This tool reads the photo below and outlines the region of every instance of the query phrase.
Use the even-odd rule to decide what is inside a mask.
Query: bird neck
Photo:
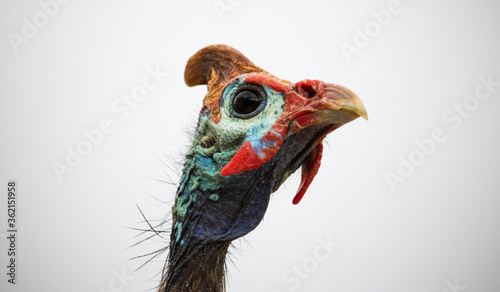
[[[214,238],[214,234],[205,230],[206,208],[216,208],[216,201],[213,195],[217,190],[217,175],[213,166],[205,163],[197,156],[190,152],[187,157],[182,178],[176,195],[176,199],[172,212],[173,220],[167,267],[162,278],[159,292],[225,292],[225,266],[226,255],[232,240]]]
[[[207,242],[203,243],[197,242],[193,242],[189,244],[171,246],[166,274],[164,276],[160,288],[158,292],[221,292],[225,291],[225,275],[226,265],[225,261],[227,252],[230,245],[231,241],[214,242]]]
[[[183,172],[172,208],[172,228],[170,236],[170,241],[168,261],[162,279],[159,292],[221,292],[225,291],[226,256],[230,245],[233,240],[245,235],[256,227],[264,215],[269,199],[269,187],[262,185],[264,181],[260,176],[254,175],[255,171],[249,171],[242,175],[230,177],[223,177],[220,172],[221,168],[234,153],[228,150],[224,151],[206,150],[197,144],[203,137],[195,136],[194,144],[187,154]]]

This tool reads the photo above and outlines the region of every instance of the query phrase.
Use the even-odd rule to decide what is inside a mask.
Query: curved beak
[[[339,106],[339,109],[342,109],[350,111],[367,120],[368,120],[368,115],[363,103],[357,95],[353,92],[347,88],[339,85],[328,83],[324,83],[324,98]]]
[[[359,117],[363,117],[364,119],[368,120],[367,112],[360,98],[353,92],[347,88],[339,85],[312,80],[305,80],[295,85],[302,98],[301,106],[290,112],[290,120],[293,120],[292,134],[309,126],[323,123],[336,125],[337,128]],[[296,95],[290,98],[297,98]],[[303,99],[305,95],[308,99]],[[305,92],[309,92],[307,95]]]

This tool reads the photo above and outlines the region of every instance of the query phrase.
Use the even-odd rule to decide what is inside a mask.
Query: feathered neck
[[[169,257],[167,270],[162,280],[159,292],[221,292],[225,291],[225,274],[226,266],[225,261],[227,252],[230,245],[230,241],[224,241],[220,242],[209,242],[207,243],[193,242],[186,245],[171,247]]]

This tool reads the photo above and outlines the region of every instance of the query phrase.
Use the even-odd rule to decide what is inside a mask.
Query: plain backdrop
[[[243,240],[236,241],[228,263],[228,291],[325,291],[367,292],[380,291],[500,291],[500,1],[274,1],[220,0],[190,1],[0,1],[0,291],[148,291],[156,286],[166,253],[134,272],[148,257],[128,261],[167,246],[168,233],[131,247],[146,236],[133,228],[148,228],[137,206],[153,224],[168,218],[183,158],[206,90],[205,86],[188,88],[182,78],[187,58],[206,45],[224,43],[237,48],[258,65],[281,78],[296,82],[303,79],[318,79],[348,87],[362,99],[370,117],[369,121],[356,120],[329,135],[320,172],[299,206],[291,203],[301,177],[297,173],[273,196],[263,222]],[[7,181],[17,181],[16,285],[8,284]],[[108,130],[90,144],[87,134],[101,127]],[[86,155],[67,164],[66,157],[79,148]],[[122,96],[134,94],[143,99],[131,105],[122,102]],[[54,166],[67,166],[58,179]],[[141,89],[145,77],[155,88]],[[159,71],[154,80],[150,72]]]

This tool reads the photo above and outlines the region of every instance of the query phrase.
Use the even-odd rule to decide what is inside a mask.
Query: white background
[[[341,84],[355,91],[364,102],[371,120],[356,120],[330,135],[320,171],[300,205],[290,204],[300,179],[296,174],[274,195],[263,223],[243,240],[236,241],[229,264],[228,291],[369,291],[500,291],[500,86],[482,87],[480,77],[500,82],[500,3],[496,1],[402,1],[384,26],[376,23],[372,12],[388,11],[388,1],[166,1],[72,1],[60,5],[44,23],[43,10],[38,1],[0,1],[0,291],[146,291],[156,285],[164,256],[135,273],[131,272],[145,260],[127,261],[131,258],[167,246],[167,241],[157,237],[136,247],[128,248],[142,238],[133,228],[146,228],[136,203],[150,220],[168,218],[175,187],[157,180],[176,183],[181,170],[179,166],[206,90],[204,86],[189,89],[182,80],[186,59],[206,45],[223,42],[238,49],[258,65],[277,76],[295,82],[306,78]],[[7,183],[11,178],[18,182],[17,285],[7,284]],[[111,121],[114,129],[59,181],[51,165],[64,162],[69,149],[86,140],[82,131],[96,129],[103,118]],[[169,73],[123,120],[110,106],[124,94],[129,94],[148,75],[147,66]],[[341,44],[354,46],[354,38],[369,28],[369,41],[347,58]],[[39,31],[26,35],[24,17],[32,24],[36,15]],[[334,241],[336,248],[328,254],[319,242]],[[442,140],[428,144],[434,131],[442,132]],[[401,182],[388,183],[387,173],[401,176]],[[490,97],[483,100],[473,97],[477,88]],[[469,109],[461,117],[453,108],[465,105]],[[422,152],[415,141],[427,141],[427,153]],[[17,46],[11,42],[13,34],[26,40]],[[401,160],[417,163],[413,169],[403,168]],[[232,8],[221,12],[215,6]],[[299,278],[297,266],[303,271]]]

